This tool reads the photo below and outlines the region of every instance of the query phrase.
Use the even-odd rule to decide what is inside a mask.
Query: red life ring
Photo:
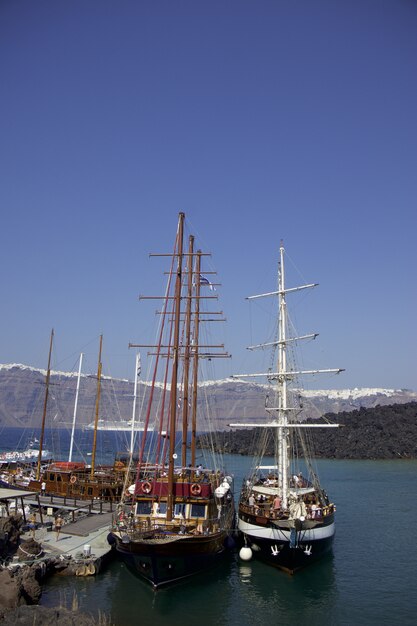
[[[190,490],[192,495],[196,496],[201,494],[201,487],[199,484],[195,483],[193,485],[192,483]]]
[[[72,475],[70,479],[70,483],[73,484],[75,484],[77,481],[77,479],[75,475]]]
[[[146,481],[147,482],[142,483],[142,492],[146,494],[148,494],[151,492],[152,488],[152,486],[150,482]]]

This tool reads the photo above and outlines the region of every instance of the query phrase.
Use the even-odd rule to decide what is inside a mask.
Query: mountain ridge
[[[46,371],[23,364],[0,364],[0,426],[37,427],[41,422]],[[231,420],[246,419],[261,421],[265,418],[265,391],[268,385],[232,378],[202,382],[199,396],[207,396],[214,408],[214,429],[228,429],[228,424]],[[403,404],[417,400],[417,393],[408,389],[355,388],[353,389],[303,390],[300,394],[304,407],[304,418],[318,418],[329,412],[353,411],[362,407],[371,408],[380,405]],[[72,422],[77,378],[77,372],[51,371],[51,391],[48,406],[48,420],[52,419],[54,427],[65,428]],[[131,419],[133,398],[133,381],[102,376],[100,419],[115,421]],[[94,375],[82,374],[81,379],[77,417],[77,424],[82,427],[93,421],[97,383]],[[138,386],[138,406],[145,406],[150,390],[149,383],[140,380]]]

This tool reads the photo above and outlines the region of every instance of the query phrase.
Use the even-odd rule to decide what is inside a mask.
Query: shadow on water
[[[242,562],[236,554],[232,554],[217,567],[171,586],[155,591],[146,583],[136,577],[121,563],[117,561],[111,564],[106,571],[97,578],[75,578],[68,592],[68,579],[56,580],[44,593],[42,604],[50,606],[61,604],[70,608],[75,590],[80,609],[98,615],[98,608],[101,613],[111,617],[111,622],[116,626],[132,626],[139,623],[143,626],[186,626],[197,622],[201,626],[217,624],[227,626],[237,624],[241,626],[279,623],[284,626],[297,623],[322,624],[331,613],[335,591],[333,560],[331,555],[293,577],[257,561]],[[94,596],[94,609],[91,601]]]

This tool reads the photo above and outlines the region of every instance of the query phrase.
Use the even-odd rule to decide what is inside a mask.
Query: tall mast
[[[287,446],[288,442],[287,415],[288,404],[287,391],[287,380],[285,374],[287,370],[287,348],[286,335],[287,315],[285,293],[285,283],[284,250],[283,243],[281,240],[280,249],[279,278],[279,324],[278,377],[279,409],[278,419],[280,426],[278,429],[278,446],[280,451],[279,458],[279,485],[282,491],[282,499],[285,507],[287,505],[288,489],[288,450]]]
[[[169,452],[168,475],[168,487],[167,510],[166,517],[167,521],[171,521],[173,516],[173,496],[174,474],[174,461],[176,430],[177,392],[178,371],[179,359],[179,337],[181,310],[182,265],[183,247],[184,213],[180,212],[179,217],[177,236],[177,265],[174,304],[174,336],[172,350],[172,360],[173,358],[172,370],[170,404],[170,433]]]
[[[186,310],[184,361],[183,415],[182,432],[182,467],[185,467],[187,463],[187,446],[188,424],[189,385],[190,355],[191,325],[191,312],[192,304],[193,282],[193,275],[192,271],[193,265],[193,255],[194,237],[190,234],[189,241],[189,253],[187,263],[188,291]]]
[[[99,406],[101,387],[101,379],[102,365],[101,360],[103,335],[100,335],[100,340],[98,361],[97,380],[97,386],[95,408],[94,436],[93,437],[92,461],[91,466],[91,477],[94,477],[95,465],[96,454],[97,438],[97,434],[99,411]]]
[[[49,353],[48,360],[48,365],[45,383],[45,394],[42,421],[40,438],[39,447],[39,453],[37,466],[36,479],[40,480],[42,455],[44,436],[46,415],[47,411],[47,406],[49,391],[50,371],[52,350],[54,333],[54,329],[51,330]]]
[[[83,353],[81,352],[79,362],[79,367],[77,380],[76,393],[74,408],[71,436],[69,455],[69,462],[73,461],[72,460],[73,446],[75,427],[77,411],[79,393],[80,381],[82,365],[83,357]]]
[[[135,368],[134,391],[132,414],[131,440],[130,443],[130,455],[133,455],[134,439],[135,425],[136,413],[137,393],[138,379],[140,375],[141,371],[140,358],[140,352],[138,352],[136,356]]]
[[[201,288],[200,284],[201,268],[201,250],[198,250],[196,257],[195,284],[195,301],[194,324],[193,349],[193,373],[192,396],[192,415],[191,438],[191,463],[193,467],[195,467],[196,459],[196,440],[197,418],[197,406],[198,384],[199,350],[199,332],[200,310],[200,294]]]

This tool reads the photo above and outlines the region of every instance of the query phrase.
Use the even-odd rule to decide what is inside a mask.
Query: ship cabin
[[[143,472],[133,489],[126,493],[126,496],[134,501],[134,520],[130,519],[129,524],[130,528],[134,525],[134,530],[168,532],[184,534],[208,534],[219,531],[219,519],[221,515],[221,504],[223,497],[233,497],[229,492],[230,487],[229,483],[220,472],[199,468],[176,469],[172,489],[172,519],[167,521],[167,514],[169,498],[169,487],[168,478],[164,470],[157,473],[149,473],[150,478],[146,479],[146,472]],[[128,520],[121,514],[119,526],[128,525]]]
[[[45,494],[89,500],[97,498],[106,501],[119,501],[122,495],[125,475],[124,471],[118,471],[111,467],[98,466],[91,477],[91,468],[84,463],[68,462],[57,462],[49,465],[43,472],[40,481],[31,481],[30,488],[38,490]]]

